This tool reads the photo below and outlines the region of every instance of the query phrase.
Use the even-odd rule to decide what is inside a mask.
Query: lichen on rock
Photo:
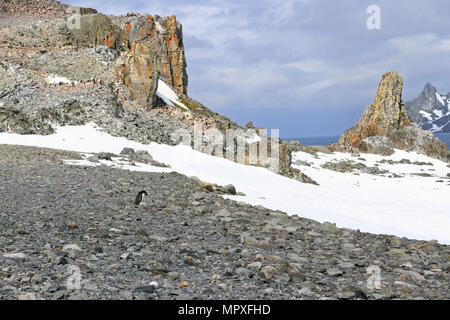
[[[117,48],[120,41],[121,55],[116,63],[115,72],[116,80],[115,85],[124,106],[130,106],[138,108],[153,108],[157,100],[156,95],[157,84],[159,79],[174,88],[178,94],[187,94],[188,78],[186,70],[186,63],[182,38],[181,24],[177,22],[175,15],[164,19],[158,16],[154,16],[148,15],[133,15],[124,22],[120,34],[108,34],[105,39],[105,44],[112,48]]]

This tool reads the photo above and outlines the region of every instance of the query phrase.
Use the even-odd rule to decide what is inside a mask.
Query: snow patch
[[[434,114],[439,118],[443,117],[444,116],[442,110],[433,110]]]
[[[51,84],[57,84],[61,83],[68,84],[77,84],[77,82],[61,76],[55,75],[49,75],[45,76],[45,78],[46,81]]]
[[[430,113],[429,113],[425,111],[421,110],[422,111],[419,111],[427,120],[432,121],[433,121],[433,119]]]
[[[446,106],[444,99],[444,97],[443,97],[438,93],[436,91],[436,97],[439,102],[444,106]]]
[[[179,99],[178,96],[164,81],[160,80],[158,80],[158,84],[157,95],[161,97],[167,104],[168,101],[170,105],[175,106],[179,106],[184,109],[188,111],[189,111],[189,107],[188,109]]]
[[[157,31],[162,34],[163,33],[166,31],[164,29],[158,21],[156,21],[155,24]]]

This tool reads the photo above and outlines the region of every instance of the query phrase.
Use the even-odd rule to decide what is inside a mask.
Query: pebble
[[[326,273],[330,276],[334,277],[343,275],[343,273],[340,269],[336,268],[330,268],[326,270]]]
[[[262,267],[262,263],[260,262],[254,262],[250,264],[247,267],[248,269],[255,270],[259,271]]]
[[[7,254],[3,254],[3,257],[17,261],[25,261],[27,259],[27,255],[23,253],[11,253]]]
[[[68,244],[70,245],[66,245],[61,249],[65,251],[71,250],[76,251],[82,251],[82,250],[78,245],[74,244]]]
[[[18,296],[18,300],[37,300],[35,294],[33,293],[25,293],[27,294],[20,295]]]

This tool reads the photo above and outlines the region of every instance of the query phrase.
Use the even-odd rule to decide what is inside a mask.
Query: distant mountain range
[[[418,124],[424,129],[436,133],[450,133],[450,93],[443,95],[438,92],[436,88],[429,83],[427,83],[418,97],[411,101],[405,103],[406,108],[410,118]]]

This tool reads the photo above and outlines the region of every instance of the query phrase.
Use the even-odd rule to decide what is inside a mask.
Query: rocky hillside
[[[429,83],[427,83],[418,97],[411,101],[405,103],[406,108],[410,117],[425,130],[438,133],[441,132],[450,132],[450,93],[443,95],[438,92],[436,88]]]
[[[289,217],[284,213],[225,199],[221,195],[204,188],[194,179],[175,173],[141,173],[107,167],[69,166],[62,160],[81,158],[77,153],[26,147],[0,145],[0,191],[2,202],[0,213],[0,299],[372,299],[449,299],[450,247],[433,241],[427,242],[338,228],[329,222],[323,224],[296,216]],[[145,188],[151,193],[150,201],[137,209],[133,204],[136,189]],[[79,287],[67,287],[73,270],[80,270]],[[380,276],[378,285],[370,279],[376,279],[376,269]]]
[[[57,126],[83,124],[89,122],[95,122],[108,133],[144,143],[155,142],[176,145],[172,135],[176,130],[181,129],[193,136],[196,123],[204,131],[215,128],[224,133],[228,129],[243,130],[233,140],[235,145],[239,136],[250,139],[244,128],[227,118],[212,111],[197,101],[188,96],[188,78],[181,25],[174,16],[162,18],[157,15],[131,13],[125,16],[107,16],[90,9],[80,9],[79,28],[67,23],[67,6],[51,0],[13,0],[3,2],[0,22],[0,131],[14,132],[24,134],[52,134]],[[290,166],[291,150],[284,142],[278,141],[280,145],[280,166],[276,169],[278,173],[308,183],[315,183],[311,179]],[[162,83],[173,97],[169,102],[162,93]],[[260,137],[270,145],[271,138]],[[221,145],[225,152],[231,145]],[[267,163],[259,162],[255,164],[268,167]],[[201,151],[206,151],[208,146],[202,146]],[[247,156],[251,146],[246,145]]]
[[[0,3],[0,13],[4,15],[15,17],[23,17],[46,18],[63,18],[69,16],[68,10],[69,6],[58,2],[53,0],[2,0]],[[98,12],[95,9],[85,8],[80,8],[80,14],[94,14]]]
[[[366,108],[362,117],[357,124],[343,134],[338,143],[348,148],[352,148],[375,153],[388,154],[392,153],[394,148],[410,151],[414,151],[446,161],[450,160],[450,155],[447,145],[441,141],[428,131],[422,129],[409,118],[402,97],[403,80],[396,71],[388,73],[384,74],[380,83],[373,103]]]

